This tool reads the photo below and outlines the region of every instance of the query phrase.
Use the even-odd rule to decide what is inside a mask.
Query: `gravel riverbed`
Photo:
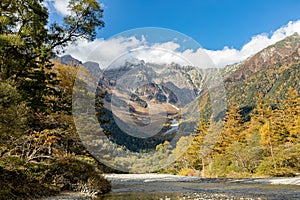
[[[221,182],[219,181],[230,183],[251,183],[272,184],[296,185],[300,185],[300,177],[286,178],[254,178],[234,179],[226,178],[222,179],[216,178],[206,178],[190,176],[184,176],[165,174],[104,174],[105,178],[106,178],[112,182],[134,182],[138,181],[143,182],[157,182],[155,181],[164,182],[195,182],[199,181],[204,182]]]
[[[93,198],[81,193],[64,193],[58,196],[46,198],[46,200],[71,200],[69,199],[80,200],[94,199],[105,200],[120,200],[124,199],[129,200],[156,200],[185,200],[189,199],[194,200],[209,200],[207,199],[216,200],[282,200],[288,199],[295,200],[300,199],[300,178],[265,178],[231,179],[213,179],[197,177],[192,177],[163,174],[105,174],[106,178],[112,182],[112,192],[97,198]]]

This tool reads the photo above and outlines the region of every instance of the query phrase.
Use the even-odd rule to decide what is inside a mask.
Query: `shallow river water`
[[[123,199],[128,200],[152,200],[156,199],[160,200],[185,199],[237,199],[268,199],[273,200],[300,199],[300,178],[274,179],[207,179],[196,177],[189,177],[153,174],[143,175],[139,174],[131,175],[127,174],[121,175],[112,174],[105,176],[111,181],[113,188],[111,193],[96,198],[100,200],[119,200]],[[85,197],[80,194],[70,194],[57,197],[47,198],[47,200],[68,199],[90,199],[90,197]]]

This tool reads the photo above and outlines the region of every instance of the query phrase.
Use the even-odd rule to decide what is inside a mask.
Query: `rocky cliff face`
[[[281,68],[282,66],[297,62],[299,61],[300,43],[300,37],[296,32],[294,35],[290,36],[279,42],[264,49],[248,59],[237,66],[236,70],[232,73],[228,74],[226,77],[226,81],[242,81],[248,78],[254,74],[263,70],[268,70]],[[237,64],[231,65],[236,66]]]
[[[82,65],[82,62],[74,58],[70,55],[64,55],[59,58],[57,59],[59,59],[61,64],[72,66],[75,66]]]
[[[197,68],[188,66],[183,67],[176,64],[162,65],[140,62],[142,63],[136,64],[126,63],[125,66],[119,67],[121,68],[108,69],[103,72],[103,76],[99,83],[101,85],[110,89],[116,87],[127,87],[119,90],[126,90],[144,100],[151,101],[158,103],[170,103],[180,107],[184,106],[194,99],[199,93],[203,84],[201,72]]]

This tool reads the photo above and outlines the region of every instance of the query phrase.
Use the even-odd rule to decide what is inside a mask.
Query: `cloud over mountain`
[[[94,61],[99,63],[102,68],[105,68],[115,61],[123,62],[127,60],[132,61],[135,59],[143,60],[147,62],[167,63],[174,62],[181,64],[191,64],[196,65],[202,68],[211,67],[221,67],[241,61],[265,48],[266,47],[279,41],[286,37],[291,35],[296,32],[300,33],[300,20],[292,22],[292,21],[278,29],[271,34],[264,33],[253,36],[249,42],[244,45],[241,49],[230,48],[225,46],[222,50],[211,50],[200,48],[196,50],[192,49],[188,49],[181,51],[179,50],[182,45],[176,42],[176,40],[162,43],[151,43],[146,40],[145,37],[138,38],[134,36],[128,37],[118,37],[106,40],[102,38],[97,39],[93,42],[89,42],[84,40],[80,40],[77,45],[72,45],[67,48],[66,53],[70,54],[76,58],[85,61]]]

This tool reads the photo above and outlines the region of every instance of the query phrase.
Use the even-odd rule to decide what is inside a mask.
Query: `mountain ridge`
[[[233,72],[229,74],[225,77],[225,81],[239,81],[244,79],[252,74],[261,70],[265,67],[272,65],[279,67],[283,64],[288,63],[284,60],[295,52],[299,54],[300,44],[300,37],[298,33],[294,33],[293,35],[289,36],[278,42],[265,48],[252,56],[243,61]],[[230,66],[238,65],[240,63],[236,63]],[[296,61],[300,60],[298,58]]]
[[[137,64],[126,62],[123,67],[108,69],[95,72],[95,68],[99,68],[97,63],[91,62],[86,62],[86,67],[93,73],[101,74],[107,77],[106,84],[116,84],[117,79],[123,74],[140,66],[148,65],[148,68],[170,68],[169,72],[160,76],[166,76],[168,80],[176,81],[177,76],[185,76],[190,85],[189,90],[195,94],[195,97],[205,94],[205,80],[216,78],[213,74],[218,73],[217,77],[223,77],[224,81],[224,86],[226,90],[226,95],[228,106],[234,103],[238,104],[242,107],[247,107],[247,113],[251,112],[251,107],[255,106],[255,98],[258,93],[268,100],[274,99],[276,103],[284,99],[288,87],[292,87],[299,91],[300,85],[299,81],[300,51],[300,35],[296,33],[274,44],[267,47],[243,61],[218,69],[205,69],[207,77],[200,77],[204,74],[193,72],[193,67],[189,66],[181,66],[175,63],[171,64],[159,65],[142,61]],[[76,59],[72,60],[72,56],[68,55],[60,59],[64,62],[76,63],[84,66],[84,63]],[[157,87],[154,87],[156,91],[161,90],[159,97],[161,101],[166,98],[165,92]],[[143,89],[146,91],[154,91],[149,86],[149,90]],[[180,82],[177,88],[180,88]]]

